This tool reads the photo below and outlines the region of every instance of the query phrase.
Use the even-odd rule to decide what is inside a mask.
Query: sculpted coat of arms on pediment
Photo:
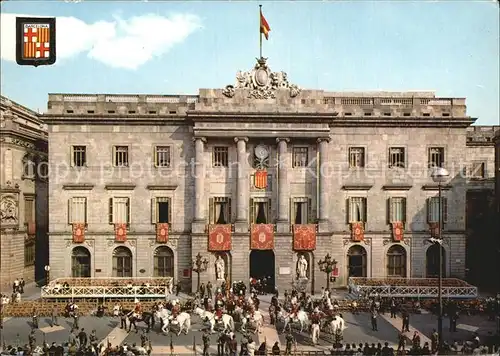
[[[267,58],[259,58],[255,67],[250,71],[239,71],[236,76],[236,85],[227,85],[222,93],[227,97],[232,98],[235,94],[235,90],[240,89],[250,89],[248,98],[261,99],[271,99],[276,98],[275,91],[281,89],[288,89],[292,98],[298,96],[302,90],[297,85],[289,83],[286,73],[282,71],[280,72],[272,72],[266,63]]]

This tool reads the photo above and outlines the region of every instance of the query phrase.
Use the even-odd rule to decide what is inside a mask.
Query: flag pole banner
[[[293,224],[293,249],[296,251],[311,251],[316,249],[316,231],[317,225],[313,224]]]
[[[362,222],[352,222],[351,225],[351,237],[352,241],[357,242],[363,241],[364,239],[364,227]]]
[[[56,18],[32,17],[16,17],[16,62],[20,65],[29,65],[34,66],[51,65],[56,62]]]
[[[392,225],[393,239],[395,242],[399,242],[403,240],[404,236],[404,226],[403,222],[393,222]]]
[[[73,235],[73,243],[83,243],[85,240],[85,224],[81,223],[75,223],[72,225]]]
[[[115,226],[115,242],[126,242],[127,240],[127,224],[125,223],[116,223]]]
[[[250,248],[253,250],[274,250],[274,224],[251,224],[251,239]]]
[[[156,242],[159,243],[166,243],[168,242],[169,232],[169,224],[167,223],[157,223],[156,230]]]
[[[215,225],[209,225],[209,229],[208,248],[209,251],[230,251],[232,246],[231,234],[232,232],[232,224],[217,224]]]

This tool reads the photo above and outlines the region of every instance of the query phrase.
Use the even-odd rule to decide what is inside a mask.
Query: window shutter
[[[70,146],[70,159],[69,157],[70,162],[70,166],[73,167],[74,167],[74,157],[73,146]]]
[[[405,223],[406,223],[406,218],[407,214],[406,209],[406,198],[402,198],[402,222]]]
[[[158,220],[157,219],[157,199],[155,198],[151,198],[151,222],[152,224],[156,224]]]
[[[448,208],[447,199],[446,197],[442,197],[442,217],[443,223],[446,223],[448,219]]]
[[[307,202],[308,216],[308,223],[310,224],[314,224],[316,219],[314,218],[316,218],[313,214],[312,198],[308,198]]]
[[[84,223],[87,224],[87,214],[88,202],[88,198],[85,198],[84,203]]]
[[[267,224],[271,224],[275,222],[274,221],[272,213],[272,199],[269,198],[268,201],[268,215]]]
[[[249,203],[249,223],[252,224],[254,223],[255,215],[255,213],[254,202],[252,198],[250,198]]]
[[[366,218],[368,217],[367,214],[367,207],[368,209],[367,202],[367,198],[363,198],[363,205],[364,203],[363,211],[363,215],[362,219],[363,221],[361,222],[366,223],[368,219]]]
[[[389,224],[393,222],[393,198],[388,198],[387,201],[387,211],[388,215],[387,217],[387,221]]]
[[[289,217],[289,221],[290,225],[296,224],[295,223],[295,218],[296,214],[295,203],[293,198],[290,198],[289,201],[289,212],[290,216]]]
[[[432,205],[431,198],[427,198],[426,200],[426,204],[427,208],[426,207],[427,213],[427,223],[430,223],[432,220],[432,213],[431,209]]]
[[[111,198],[109,199],[109,203],[108,216],[109,224],[113,224],[114,223],[113,214],[113,198]]]
[[[127,198],[126,205],[127,203],[127,216],[126,223],[129,224],[130,224],[131,220],[131,198]]]
[[[72,218],[72,198],[69,198],[68,201],[68,224],[72,224],[73,223]]]
[[[349,224],[351,223],[351,198],[347,198],[346,201],[346,223]]]
[[[214,212],[214,200],[213,198],[209,198],[209,224],[213,224],[215,223]]]
[[[172,198],[168,198],[168,223],[171,224],[173,223],[172,214],[173,209]]]
[[[228,198],[227,201],[227,209],[228,223],[232,224],[233,223],[232,208],[231,202],[231,198]]]

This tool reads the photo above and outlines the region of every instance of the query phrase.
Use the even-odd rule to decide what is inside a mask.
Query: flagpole
[[[261,11],[262,5],[259,5],[259,42],[260,58],[262,58],[262,9]]]

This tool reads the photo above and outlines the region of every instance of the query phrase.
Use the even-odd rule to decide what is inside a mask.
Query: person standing
[[[407,310],[403,310],[402,315],[402,332],[408,332],[410,331],[409,327],[410,323],[410,316]]]
[[[203,298],[205,295],[205,287],[204,283],[202,283],[199,288],[200,297]]]
[[[458,317],[457,312],[454,312],[450,314],[449,318],[450,326],[449,331],[452,332],[456,332],[457,330],[457,321]]]
[[[19,292],[20,294],[24,294],[25,282],[23,278],[21,278],[21,280],[19,282]]]
[[[77,330],[79,329],[79,318],[78,311],[75,309],[73,313],[73,328]]]
[[[209,330],[205,330],[202,337],[203,345],[203,356],[209,356],[210,338],[208,331]]]
[[[378,331],[377,318],[377,312],[375,309],[373,311],[372,309],[371,320],[372,331]]]
[[[78,335],[78,337],[80,345],[81,348],[85,348],[87,344],[87,335],[83,328],[82,328]]]
[[[33,329],[37,329],[39,328],[38,317],[37,313],[35,308],[33,308],[32,313],[32,327]]]
[[[177,281],[176,288],[176,296],[179,296],[179,294],[181,291],[181,282],[179,281]]]
[[[51,327],[58,326],[58,319],[59,311],[57,306],[55,306],[52,308],[51,319]]]
[[[28,339],[29,343],[29,346],[31,350],[35,350],[34,349],[36,346],[36,341],[35,330],[32,330],[30,334]]]
[[[285,355],[291,355],[293,351],[293,348],[296,343],[296,341],[294,337],[291,332],[287,331],[287,333],[285,337],[286,342],[286,346]]]
[[[211,283],[210,280],[207,284],[206,289],[207,297],[210,299],[212,299],[212,288],[213,288]]]

